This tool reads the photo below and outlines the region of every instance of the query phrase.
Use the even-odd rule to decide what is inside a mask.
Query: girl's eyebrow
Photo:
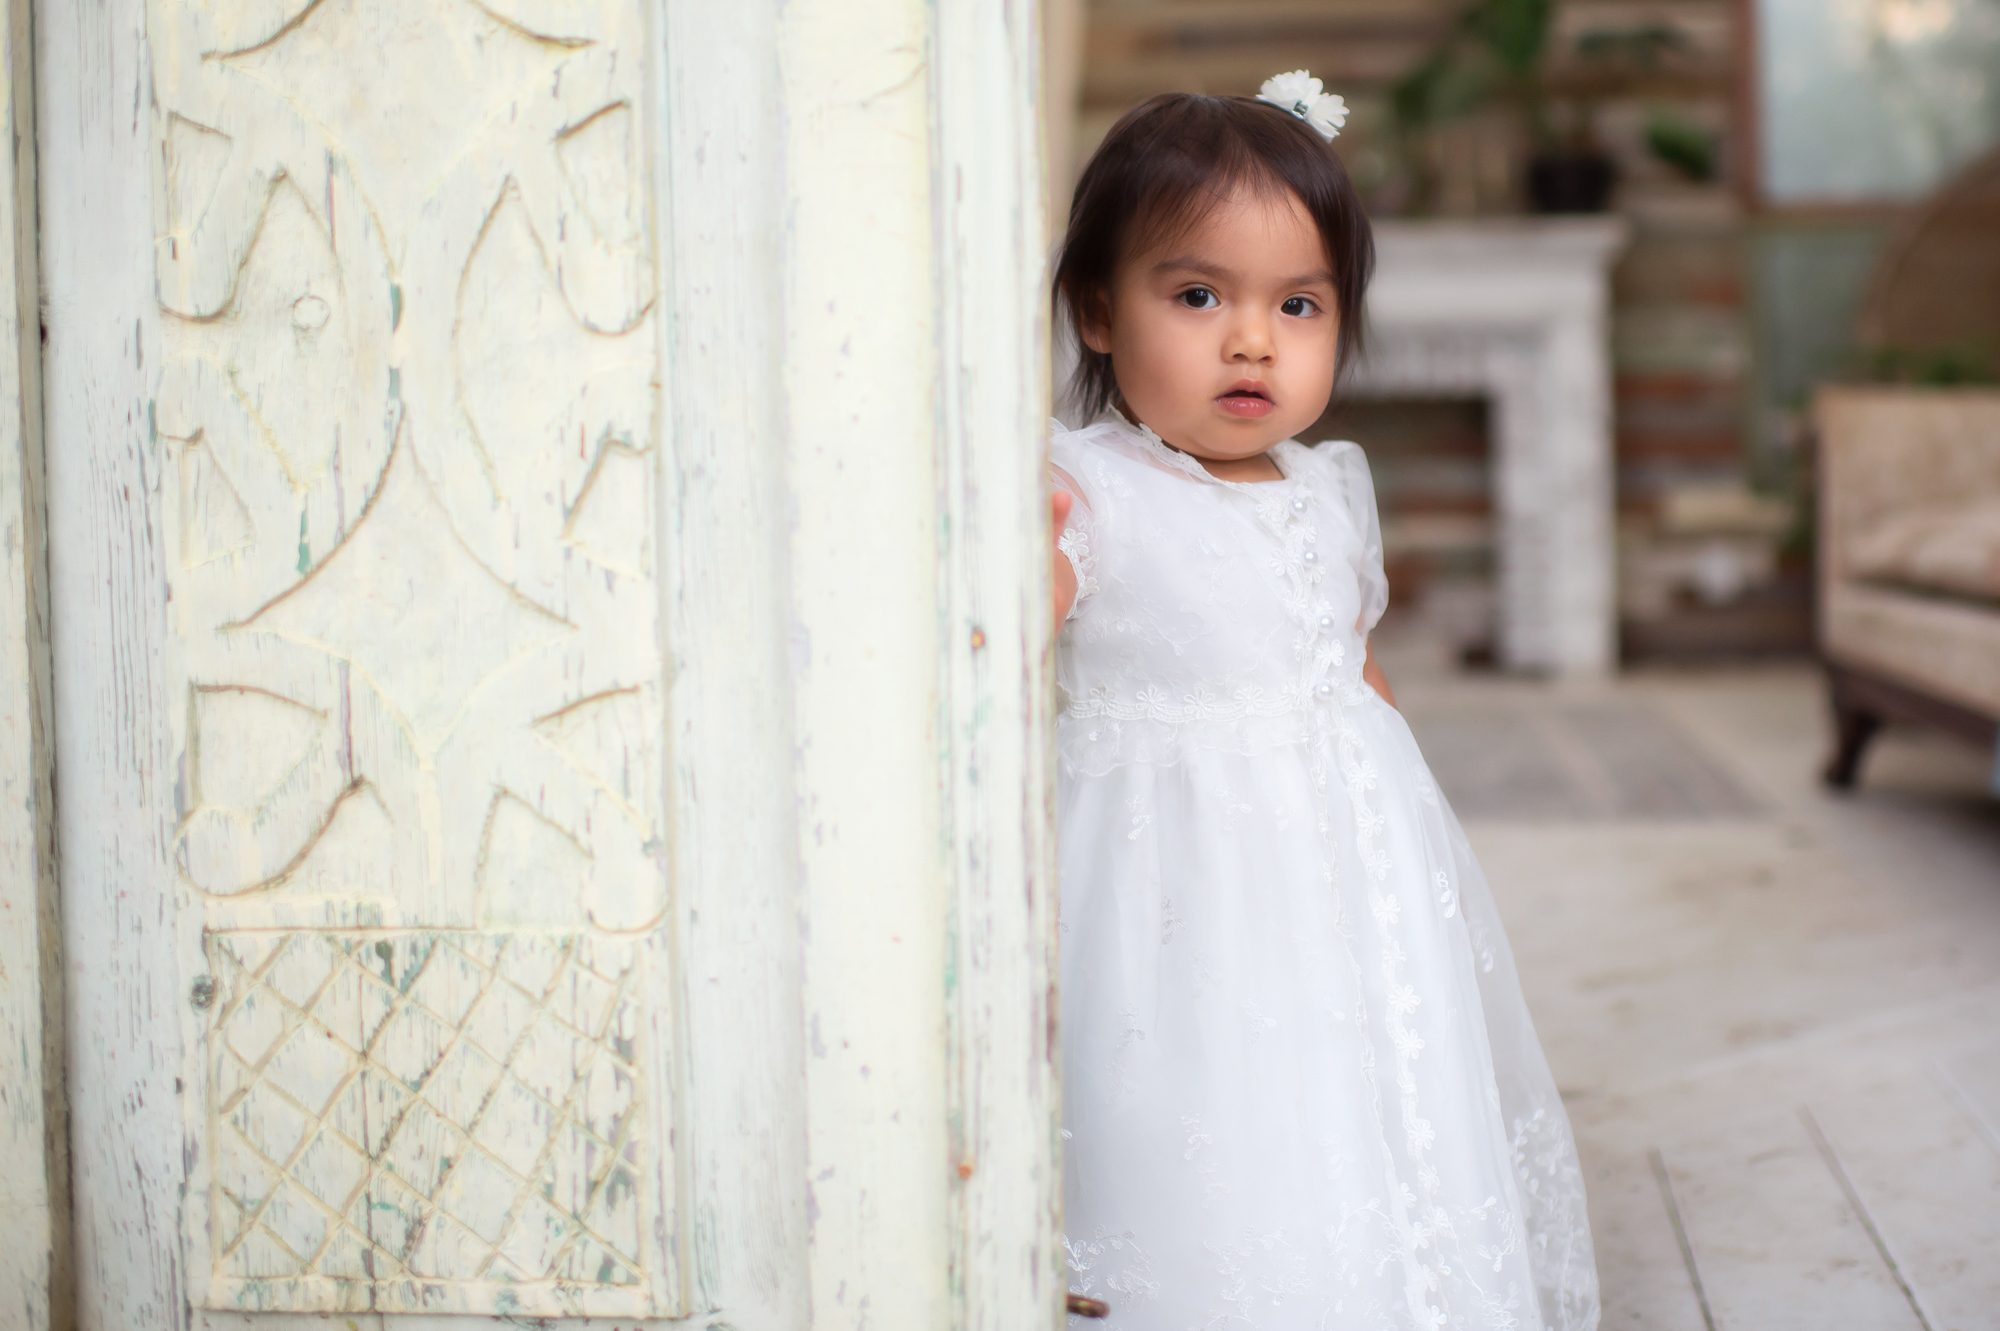
[[[1217,265],[1210,264],[1193,257],[1176,257],[1157,262],[1152,269],[1157,274],[1182,270],[1226,281],[1234,280],[1237,275],[1233,270]]]
[[[1239,275],[1229,268],[1208,263],[1193,257],[1176,257],[1157,262],[1152,270],[1156,275],[1174,271],[1186,271],[1226,282],[1235,281]],[[1310,273],[1281,280],[1278,286],[1293,287],[1317,284],[1333,285],[1333,275],[1330,270],[1323,268]]]

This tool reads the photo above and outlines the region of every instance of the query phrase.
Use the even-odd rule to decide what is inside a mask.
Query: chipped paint
[[[0,331],[0,567],[0,1311],[0,1323],[33,1331],[69,1326],[74,1320],[68,1129],[64,1091],[65,991],[57,869],[57,731],[49,611],[63,605],[50,581],[40,381],[43,367],[40,274],[36,271],[37,155],[31,10],[28,0],[0,0],[1,140],[12,146],[0,159],[0,306],[9,311]]]

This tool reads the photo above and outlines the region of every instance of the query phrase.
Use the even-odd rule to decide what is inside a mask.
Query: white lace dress
[[[1275,446],[1284,481],[1225,482],[1115,412],[1079,431],[1052,426],[1056,482],[1078,496],[1061,544],[1078,572],[1080,595],[1058,640],[1059,837],[1066,1246],[1072,1287],[1110,1302],[1112,1331],[1255,1328],[1259,1331],[1591,1331],[1600,1314],[1593,1249],[1574,1141],[1523,998],[1489,888],[1403,717],[1361,679],[1365,639],[1388,602],[1370,467],[1354,442]]]

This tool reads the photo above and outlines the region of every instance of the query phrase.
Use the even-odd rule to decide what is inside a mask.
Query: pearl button
[[[1316,550],[1309,548],[1303,551],[1302,558],[1305,563],[1309,564],[1313,564],[1317,563],[1318,557]]]
[[[1333,689],[1332,683],[1323,680],[1315,685],[1314,691],[1317,696],[1324,698],[1331,696]]]
[[[1321,630],[1326,631],[1332,631],[1335,622],[1332,616],[1328,615],[1324,615],[1319,618],[1318,623]]]
[[[1303,495],[1293,496],[1290,502],[1290,506],[1294,512],[1301,513],[1305,512],[1308,506],[1308,501]]]

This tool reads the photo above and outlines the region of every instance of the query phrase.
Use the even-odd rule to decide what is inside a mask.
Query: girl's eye
[[[1208,288],[1197,286],[1182,292],[1179,297],[1189,308],[1198,309],[1207,309],[1213,306],[1201,302],[1200,298],[1206,297],[1210,300],[1216,299],[1214,292]]]
[[[1309,298],[1301,296],[1295,296],[1287,299],[1282,307],[1287,314],[1302,316],[1318,309],[1316,302]],[[1299,306],[1304,308],[1293,308]]]

